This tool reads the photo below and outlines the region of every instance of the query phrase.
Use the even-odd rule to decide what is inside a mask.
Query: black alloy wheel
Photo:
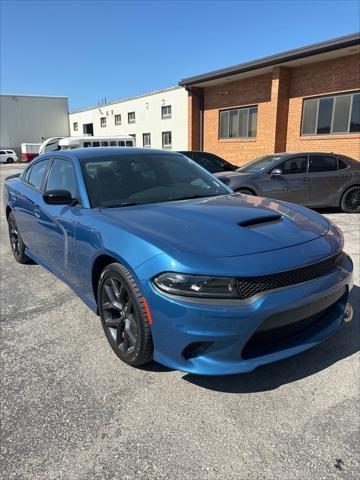
[[[98,289],[98,303],[100,315],[105,334],[112,348],[118,357],[127,363],[133,366],[138,366],[152,360],[153,347],[150,326],[150,322],[145,307],[144,300],[134,279],[128,270],[118,263],[113,263],[105,268],[100,278]]]
[[[340,205],[343,212],[348,213],[360,213],[360,186],[353,186],[348,189],[344,194],[341,201],[341,205]]]
[[[22,264],[31,263],[31,259],[25,254],[25,246],[16,223],[15,217],[13,212],[10,212],[8,219],[9,238],[12,251],[14,257],[17,262]]]

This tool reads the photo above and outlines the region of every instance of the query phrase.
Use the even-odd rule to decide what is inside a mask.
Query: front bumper
[[[334,333],[344,321],[349,292],[353,286],[352,274],[353,266],[350,258],[345,254],[342,262],[331,272],[313,280],[282,289],[267,292],[246,302],[238,300],[220,301],[202,299],[201,302],[186,298],[169,296],[157,290],[150,282],[147,286],[146,294],[153,316],[152,330],[154,346],[154,359],[160,363],[172,368],[195,374],[216,375],[234,374],[252,371],[258,366],[283,359],[309,349]],[[293,321],[304,321],[304,328],[273,342],[262,339],[259,346],[254,339],[260,333],[260,337],[272,318],[277,326],[286,326],[287,318],[289,323]]]

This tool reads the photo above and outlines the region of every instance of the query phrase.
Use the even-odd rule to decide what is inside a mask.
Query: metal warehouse
[[[8,148],[16,151],[20,156],[20,149],[21,143],[40,143],[47,138],[57,136],[69,136],[69,126],[68,99],[67,97],[7,94],[0,96],[0,142],[1,148]]]

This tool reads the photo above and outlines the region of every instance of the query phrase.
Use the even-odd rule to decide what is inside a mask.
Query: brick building
[[[187,89],[189,106],[188,149],[210,151],[236,164],[242,164],[258,156],[277,152],[314,151],[337,152],[360,160],[360,34],[354,34],[228,68],[184,79],[179,84]]]

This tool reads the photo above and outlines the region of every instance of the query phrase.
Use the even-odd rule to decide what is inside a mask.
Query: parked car
[[[239,168],[218,156],[212,153],[199,151],[180,151],[180,153],[190,158],[207,170],[211,173],[226,172],[233,171]]]
[[[301,153],[285,153],[262,156],[246,164],[234,172],[226,174],[218,174],[217,176],[222,179],[235,191],[251,195],[259,195],[292,202],[311,207],[340,207],[345,213],[360,213],[360,162],[342,155],[323,153],[303,152]]]
[[[339,229],[319,214],[298,206],[258,197],[237,194],[189,159],[178,153],[143,149],[87,148],[47,153],[37,158],[19,175],[6,179],[4,197],[12,252],[17,262],[24,263],[32,259],[66,282],[93,311],[100,315],[105,334],[115,353],[129,365],[138,366],[153,359],[170,367],[198,374],[233,374],[252,370],[258,366],[287,357],[308,349],[333,334],[352,315],[348,297],[353,284],[351,258],[343,252],[343,236]]]
[[[12,150],[6,150],[2,149],[4,150],[0,150],[0,163],[13,163],[18,161],[18,158],[16,153]]]

